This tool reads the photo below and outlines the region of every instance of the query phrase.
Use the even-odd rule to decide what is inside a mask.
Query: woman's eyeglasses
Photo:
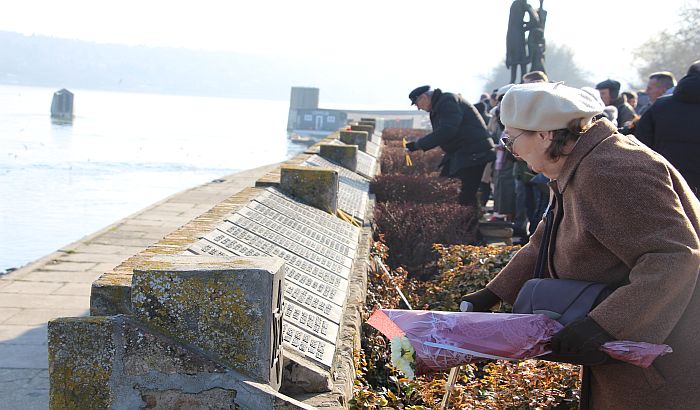
[[[512,154],[518,156],[513,152],[512,148],[515,141],[515,140],[524,134],[529,131],[522,131],[521,133],[514,137],[510,137],[508,134],[504,133],[502,134],[501,141],[505,148]]]

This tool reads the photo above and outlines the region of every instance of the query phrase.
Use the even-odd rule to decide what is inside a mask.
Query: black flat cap
[[[421,95],[430,90],[430,86],[429,85],[426,85],[415,88],[413,91],[410,92],[409,97],[412,103],[411,105],[415,105],[416,99]]]
[[[610,89],[615,94],[619,91],[621,86],[620,82],[610,79],[608,79],[604,81],[597,84],[595,88],[600,90],[601,89]]]

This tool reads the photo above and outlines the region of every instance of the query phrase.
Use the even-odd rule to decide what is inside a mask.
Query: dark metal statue
[[[544,34],[544,30],[546,21],[547,13],[543,8],[543,0],[540,0],[540,8],[536,11],[529,7],[530,20],[529,24],[528,43],[528,48],[531,65],[530,67],[530,71],[539,71],[546,72],[544,65],[546,45]]]
[[[540,9],[536,11],[524,0],[514,0],[511,6],[508,25],[507,40],[506,67],[511,70],[511,83],[515,83],[517,76],[517,68],[520,67],[520,77],[529,71],[545,71],[544,66],[544,56],[545,48],[544,27],[547,13],[543,8],[543,0],[540,0]],[[529,18],[527,22],[523,19],[526,13]],[[530,70],[527,69],[528,63],[532,63]],[[528,31],[527,42],[525,36]]]

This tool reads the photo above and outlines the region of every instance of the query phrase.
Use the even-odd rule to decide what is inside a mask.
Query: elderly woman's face
[[[551,132],[544,132],[530,131],[509,127],[505,127],[503,142],[506,148],[515,156],[527,162],[530,168],[537,173],[544,172],[548,177],[547,172],[553,162],[547,155],[546,151],[551,143]]]

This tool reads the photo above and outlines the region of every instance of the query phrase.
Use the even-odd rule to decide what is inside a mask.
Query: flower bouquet
[[[374,312],[367,322],[391,340],[393,365],[411,379],[416,374],[447,370],[453,367],[485,359],[520,360],[534,358],[550,353],[548,343],[552,336],[564,327],[560,323],[543,315],[525,314],[427,311],[383,309]],[[648,367],[656,357],[672,352],[669,346],[641,342],[613,341],[603,345],[601,349],[613,358],[642,367]]]

